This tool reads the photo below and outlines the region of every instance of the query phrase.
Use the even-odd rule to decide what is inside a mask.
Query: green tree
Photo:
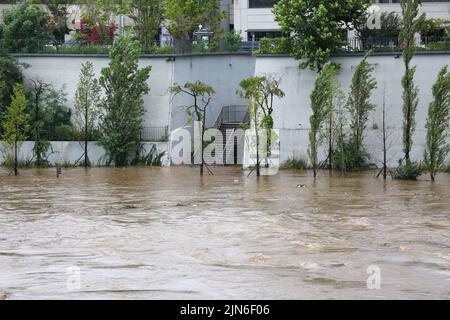
[[[49,15],[37,6],[33,5],[31,0],[24,0],[17,3],[17,6],[3,10],[3,21],[4,25],[2,26],[3,46],[10,52],[36,52],[42,49],[47,42],[53,38],[48,24],[49,20]]]
[[[19,62],[16,58],[9,56],[0,57],[0,81],[3,81],[4,84],[0,94],[0,109],[0,113],[4,111],[3,106],[5,107],[10,105],[11,101],[11,97],[13,94],[13,89],[16,84],[23,82],[23,68],[27,67],[27,65]]]
[[[28,93],[29,99],[28,112],[30,115],[30,124],[31,130],[30,134],[34,141],[33,154],[34,163],[38,166],[42,166],[47,164],[46,158],[51,146],[48,140],[55,135],[55,130],[60,127],[66,125],[71,126],[71,112],[66,105],[66,94],[63,89],[57,90],[54,86],[39,79],[30,79],[30,89]]]
[[[114,163],[115,166],[124,166],[129,164],[129,159],[131,155],[137,155],[140,149],[140,135],[142,131],[144,121],[143,117],[145,112],[144,105],[143,96],[150,91],[147,81],[150,75],[151,68],[150,66],[140,69],[138,67],[138,59],[141,52],[139,42],[131,39],[129,36],[123,36],[116,39],[110,53],[110,62],[108,67],[102,69],[100,80],[100,84],[105,94],[101,104],[101,108],[104,114],[100,126],[101,135],[99,142],[104,148],[106,152],[106,159],[109,164]]]
[[[101,88],[98,81],[95,76],[92,62],[89,61],[82,65],[77,90],[75,96],[75,121],[77,128],[83,133],[84,147],[84,166],[86,167],[90,166],[90,163],[88,153],[88,142],[92,135],[98,123],[99,113],[99,107],[101,99]]]
[[[411,61],[416,51],[415,40],[415,35],[424,19],[424,15],[419,16],[419,9],[421,4],[421,0],[401,0],[402,16],[403,16],[401,33],[400,34],[400,42],[403,49],[403,58],[405,66],[405,73],[402,80],[403,94],[403,150],[405,155],[406,165],[410,164],[410,152],[412,148],[415,129],[416,124],[415,117],[419,100],[418,99],[418,93],[419,89],[414,85],[414,78],[416,67],[411,67]]]
[[[366,18],[366,10],[373,1],[367,0],[338,0],[328,1],[306,0],[280,0],[273,9],[276,21],[279,23],[283,32],[291,34],[293,42],[292,51],[293,56],[297,59],[308,59],[300,64],[301,68],[309,67],[320,71],[323,66],[340,47],[347,45],[347,30],[350,30],[357,26],[361,25]]]
[[[109,0],[78,0],[78,4],[83,7],[82,20],[92,30],[94,30],[98,33],[100,44],[108,44],[112,42],[113,38],[113,34],[112,34],[116,27],[116,23],[115,23],[117,15],[123,14],[127,12],[127,0],[121,0],[115,1]]]
[[[23,91],[23,85],[17,83],[13,90],[12,103],[3,116],[3,134],[2,138],[10,148],[12,152],[13,168],[15,176],[19,176],[18,169],[18,151],[21,142],[23,142],[27,137],[29,126],[28,121],[29,117],[26,111],[27,101]]]
[[[237,95],[248,100],[248,111],[255,131],[256,147],[256,173],[259,178],[260,174],[261,159],[261,153],[264,153],[266,162],[266,166],[268,166],[268,156],[270,155],[273,123],[272,114],[274,110],[274,98],[277,97],[282,98],[285,94],[280,88],[280,80],[270,76],[255,76],[242,80],[240,83],[240,87],[237,91]],[[261,144],[261,138],[260,129],[264,129],[264,135],[267,139],[266,148],[265,150],[260,150],[264,144]]]
[[[450,150],[450,146],[448,142],[449,134],[450,110],[450,72],[448,72],[448,66],[444,66],[440,71],[436,82],[433,87],[433,93],[434,99],[431,103],[428,110],[428,115],[426,125],[427,132],[426,137],[426,145],[424,153],[424,162],[430,174],[431,179],[433,182],[438,171],[443,168],[445,160]]]
[[[365,48],[374,44],[381,43],[387,45],[389,41],[397,42],[400,33],[401,25],[401,16],[394,12],[383,12],[380,17],[381,23],[381,29],[373,28],[369,28],[366,23],[358,28],[359,37],[364,43],[364,48]]]
[[[368,59],[370,52],[368,52],[356,68],[351,83],[347,106],[347,109],[350,115],[350,137],[352,145],[354,159],[362,165],[364,161],[365,153],[363,144],[365,129],[366,131],[369,113],[375,109],[375,105],[370,102],[372,91],[377,88],[377,83],[373,75],[374,65],[369,64]]]
[[[326,63],[316,79],[314,87],[310,97],[311,103],[312,114],[310,118],[309,147],[308,151],[314,174],[316,178],[319,167],[318,156],[318,150],[323,136],[321,133],[322,129],[328,120],[333,109],[333,98],[336,90],[335,77],[338,72],[338,68],[330,62]]]
[[[50,13],[50,18],[48,23],[52,31],[53,36],[57,43],[58,44],[63,43],[65,39],[65,35],[69,33],[69,29],[67,25],[67,21],[69,13],[68,10],[69,5],[73,3],[73,0],[41,0],[40,2],[45,5]]]
[[[219,0],[205,0],[201,1],[193,0],[165,0],[165,17],[169,20],[168,24],[168,28],[171,34],[175,39],[188,42],[192,41],[194,37],[194,31],[198,30],[199,26],[208,27],[210,31],[215,33],[215,36],[219,30],[221,20],[225,17],[224,13],[220,11],[220,4]]]
[[[147,48],[151,47],[153,41],[157,35],[162,22],[164,18],[164,0],[128,0],[128,16],[133,20],[134,24],[133,28],[135,31],[142,47]]]
[[[200,81],[193,82],[195,83],[188,82],[181,86],[176,84],[171,87],[171,91],[174,95],[181,94],[186,94],[192,97],[193,101],[193,104],[185,107],[184,109],[189,117],[193,117],[196,122],[200,123],[200,141],[197,145],[200,146],[200,150],[194,150],[201,153],[200,166],[200,175],[203,176],[205,163],[204,158],[204,137],[206,128],[205,124],[206,118],[206,113],[207,109],[210,105],[212,98],[215,93],[214,89]]]

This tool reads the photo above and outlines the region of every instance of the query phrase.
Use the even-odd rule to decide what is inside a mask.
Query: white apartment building
[[[250,41],[253,39],[258,40],[263,37],[279,37],[282,35],[278,24],[275,20],[272,11],[272,7],[279,0],[234,0],[233,8],[234,14],[234,29],[241,33],[244,40]],[[450,0],[422,0],[422,11],[426,14],[428,18],[433,18],[446,20],[450,20]],[[379,6],[382,12],[394,12],[401,13],[400,0],[375,0],[373,3]]]

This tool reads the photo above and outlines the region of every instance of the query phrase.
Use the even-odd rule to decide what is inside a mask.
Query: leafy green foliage
[[[132,163],[133,165],[148,166],[161,166],[162,164],[162,159],[165,154],[165,151],[159,152],[158,151],[156,147],[157,146],[153,144],[150,149],[145,155],[141,155],[135,159],[134,159]],[[142,145],[141,150],[141,154],[146,151]]]
[[[193,0],[165,0],[165,17],[169,20],[168,28],[171,34],[175,39],[188,41],[193,40],[194,31],[198,29],[200,24],[204,27],[208,27],[210,31],[215,33],[219,30],[220,22],[225,16],[225,13],[220,11],[220,4],[219,0],[205,0],[201,1]]]
[[[375,109],[375,105],[370,102],[372,92],[377,87],[377,83],[372,74],[375,67],[367,62],[370,52],[368,52],[356,68],[351,83],[347,106],[350,117],[350,138],[352,146],[350,150],[354,157],[356,162],[357,163],[361,161],[366,153],[363,146],[364,134],[367,127],[367,123],[370,112]]]
[[[424,19],[424,15],[419,16],[419,9],[421,4],[421,0],[401,0],[401,4],[403,20],[400,36],[400,41],[403,52],[403,58],[405,65],[405,73],[402,80],[403,94],[403,114],[404,118],[403,123],[403,149],[406,161],[410,162],[410,153],[413,143],[413,137],[416,125],[415,116],[418,105],[418,89],[414,83],[414,77],[416,68],[410,66],[411,61],[416,51],[415,40],[415,35],[418,30],[420,25]]]
[[[196,155],[200,154],[201,159],[200,166],[200,175],[203,175],[204,157],[204,148],[206,147],[204,141],[205,129],[206,111],[210,104],[215,91],[212,87],[200,81],[188,82],[182,86],[175,84],[169,89],[173,95],[184,94],[189,95],[193,101],[193,105],[184,106],[184,110],[190,119],[200,123],[200,141],[194,144],[195,150],[193,150]]]
[[[52,136],[52,140],[59,141],[70,141],[74,138],[75,132],[74,134],[74,129],[72,126],[65,124],[61,125],[59,125],[54,128]]]
[[[29,127],[28,120],[29,122],[29,117],[26,111],[27,100],[23,91],[23,85],[17,83],[13,90],[12,103],[3,116],[3,134],[2,138],[7,144],[11,151],[12,155],[14,171],[15,175],[18,175],[18,144],[27,138]]]
[[[260,48],[257,52],[257,53],[262,54],[287,54],[291,53],[292,49],[292,42],[290,38],[262,38],[260,41]]]
[[[292,170],[304,170],[308,169],[308,165],[307,160],[306,160],[302,158],[291,157],[284,163],[282,167],[283,169]]]
[[[0,112],[4,111],[5,107],[10,105],[11,101],[11,97],[13,94],[13,89],[17,83],[23,83],[23,68],[28,66],[21,63],[14,57],[7,56],[5,57],[0,57],[0,82],[3,82],[3,86],[0,89]]]
[[[104,148],[106,152],[106,160],[107,164],[113,164],[116,166],[127,166],[130,162],[130,157],[135,156],[139,154],[140,142],[140,135],[142,131],[144,119],[143,118],[145,112],[144,105],[143,96],[150,91],[147,81],[150,75],[151,67],[138,68],[138,60],[140,53],[140,47],[139,43],[128,36],[124,36],[116,39],[110,53],[110,62],[108,67],[102,69],[99,82],[105,94],[101,104],[101,108],[103,113],[100,126],[101,136],[99,142]]]
[[[440,71],[436,82],[433,87],[433,93],[434,99],[431,103],[428,110],[428,115],[426,125],[427,132],[426,137],[426,145],[424,153],[424,162],[433,182],[438,171],[442,169],[446,158],[450,150],[450,146],[447,141],[449,137],[450,107],[450,72],[448,72],[448,66],[444,66]]]
[[[415,180],[421,175],[422,171],[422,170],[419,164],[415,162],[409,161],[403,162],[403,160],[399,160],[399,164],[398,167],[390,171],[390,173],[393,179],[404,180]]]
[[[226,33],[223,37],[224,43],[223,47],[224,51],[229,52],[234,52],[239,51],[240,47],[241,37],[240,33],[238,33],[234,30],[231,31]]]
[[[44,46],[53,36],[50,28],[48,24],[50,20],[48,14],[43,10],[32,4],[31,0],[19,1],[16,6],[3,10],[3,21],[4,25],[0,27],[2,36],[1,42],[3,42],[3,47],[10,52],[36,52],[44,47]]]
[[[84,163],[86,167],[90,165],[88,154],[88,142],[93,136],[96,129],[97,129],[100,112],[99,107],[101,99],[101,88],[98,81],[95,76],[92,62],[88,61],[82,65],[77,90],[75,94],[75,123],[77,128],[81,133],[82,139],[84,142]]]
[[[153,41],[158,33],[158,30],[164,18],[164,0],[126,0],[128,16],[133,20],[134,24],[133,28],[142,47],[147,48],[151,47]]]
[[[309,67],[320,71],[322,67],[339,48],[347,44],[347,32],[345,31],[362,24],[366,17],[366,10],[372,1],[368,0],[339,0],[327,1],[305,0],[281,0],[274,6],[275,19],[280,25],[283,32],[291,34],[293,42],[292,47],[292,54],[297,59],[308,59],[299,66],[303,68]]]
[[[362,25],[362,26],[358,28],[359,36],[363,41],[365,43],[372,41],[376,43],[386,43],[386,44],[390,41],[397,42],[400,33],[401,27],[401,17],[397,13],[393,12],[383,12],[381,15],[381,29],[372,28],[368,28],[366,23]]]
[[[312,115],[310,117],[309,147],[308,152],[314,173],[314,177],[317,177],[318,165],[318,149],[322,139],[321,131],[326,122],[329,118],[330,113],[333,108],[333,99],[336,87],[335,84],[335,76],[337,75],[338,71],[337,67],[330,62],[327,62],[324,66],[315,81],[314,88],[310,96],[311,102]]]

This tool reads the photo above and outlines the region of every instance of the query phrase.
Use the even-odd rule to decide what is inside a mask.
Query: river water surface
[[[312,298],[351,299],[450,298],[450,175],[442,174],[434,184],[424,179],[417,182],[384,181],[374,179],[370,173],[341,177],[320,176],[315,183],[308,173],[281,172],[275,176],[262,177],[258,183],[254,177],[246,178],[240,168],[212,168],[216,175],[199,178],[197,169],[184,168],[68,169],[56,180],[54,169],[23,171],[21,177],[0,176],[0,292],[7,293],[10,299],[136,299],[308,299]],[[380,269],[380,290],[368,290],[366,282],[369,265]],[[80,280],[74,288],[72,281],[79,270]],[[297,184],[307,184],[306,188],[297,188]]]

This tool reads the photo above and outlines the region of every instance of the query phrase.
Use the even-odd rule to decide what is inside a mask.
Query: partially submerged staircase
[[[222,157],[217,157],[213,153],[213,157],[206,155],[204,161],[209,165],[235,165],[243,162],[242,155],[237,151],[239,150],[243,151],[244,145],[244,137],[241,131],[236,130],[241,129],[243,124],[247,124],[249,122],[249,118],[247,110],[247,106],[237,105],[232,106],[224,106],[218,116],[213,127],[219,130],[222,133],[223,141],[213,141],[212,144],[216,147],[215,150],[222,150]],[[226,161],[227,157],[228,153],[228,162]],[[230,157],[233,153],[234,157]]]

